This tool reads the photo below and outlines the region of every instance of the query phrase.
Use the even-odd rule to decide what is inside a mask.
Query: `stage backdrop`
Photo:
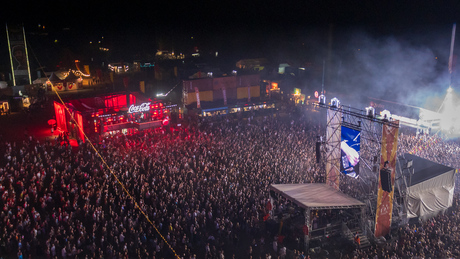
[[[393,204],[394,188],[391,188],[391,192],[384,191],[382,187],[382,180],[379,176],[379,184],[377,206],[375,229],[375,237],[385,236],[390,232]],[[383,125],[382,140],[381,151],[380,166],[380,170],[382,170],[386,161],[388,161],[388,168],[391,173],[391,186],[394,186],[395,179],[396,157],[397,147],[398,141],[399,125],[399,121],[393,122],[398,125],[398,127]]]

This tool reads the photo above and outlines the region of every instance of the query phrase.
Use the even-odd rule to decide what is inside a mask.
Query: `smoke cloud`
[[[362,108],[370,105],[369,97],[390,102],[382,102],[392,113],[404,115],[400,113],[408,106],[397,105],[397,103],[437,110],[440,106],[450,82],[447,64],[449,49],[449,35],[445,35],[444,40],[436,42],[436,38],[432,38],[431,45],[415,43],[409,38],[389,36],[384,38],[373,37],[363,32],[352,36],[348,39],[342,51],[338,51],[334,57],[337,74],[333,79],[335,87],[334,92],[340,93],[343,97],[342,104],[348,104],[353,107]],[[445,45],[443,50],[441,45]]]

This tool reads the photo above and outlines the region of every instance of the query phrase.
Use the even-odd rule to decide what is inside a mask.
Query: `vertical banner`
[[[222,89],[223,93],[224,105],[227,105],[227,102],[226,89],[224,86]]]
[[[145,81],[140,81],[139,85],[140,83],[140,91],[143,93],[145,93]]]
[[[195,91],[197,104],[197,108],[200,109],[201,107],[199,93],[198,87],[195,87]]]
[[[84,144],[85,142],[85,138],[83,130],[84,130],[83,127],[83,121],[81,113],[77,112],[79,113],[76,113],[76,120],[78,124],[78,135],[80,139]]]
[[[251,95],[250,90],[250,86],[248,86],[248,102],[251,102]]]
[[[84,71],[86,75],[90,75],[90,72],[89,65],[84,65]]]
[[[66,118],[65,109],[63,105],[56,102],[54,102],[55,114],[56,118],[57,128],[64,132],[68,131],[67,130],[67,123]]]
[[[385,236],[390,233],[390,229],[391,225],[393,204],[395,175],[396,160],[396,156],[398,141],[399,125],[399,121],[395,121],[396,126],[383,125],[382,140],[380,163],[379,186],[378,193],[376,217],[375,230],[375,237]]]
[[[126,89],[128,88],[130,79],[129,77],[124,77],[123,80],[123,84]]]
[[[14,85],[25,85],[32,84],[30,75],[29,62],[25,37],[24,30],[22,27],[7,27],[7,36],[10,56],[10,60],[13,78]]]

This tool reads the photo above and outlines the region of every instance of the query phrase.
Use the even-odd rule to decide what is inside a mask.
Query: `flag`
[[[375,225],[375,237],[385,236],[385,235],[389,234],[391,225],[394,193],[394,188],[391,189],[391,192],[384,191],[382,187],[382,180],[380,176],[379,183],[377,201],[377,207]],[[399,127],[390,126],[385,124],[383,125],[380,169],[384,169],[384,165],[387,161],[388,163],[390,173],[390,185],[394,187],[396,163],[396,155],[398,140]],[[399,125],[398,121],[395,122]]]

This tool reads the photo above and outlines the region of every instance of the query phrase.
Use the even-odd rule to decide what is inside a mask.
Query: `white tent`
[[[455,183],[455,169],[409,154],[405,154],[404,157],[407,161],[413,160],[413,168],[409,169],[411,174],[407,183],[407,218],[413,218],[418,217],[422,219],[428,219],[446,210],[452,206]]]

